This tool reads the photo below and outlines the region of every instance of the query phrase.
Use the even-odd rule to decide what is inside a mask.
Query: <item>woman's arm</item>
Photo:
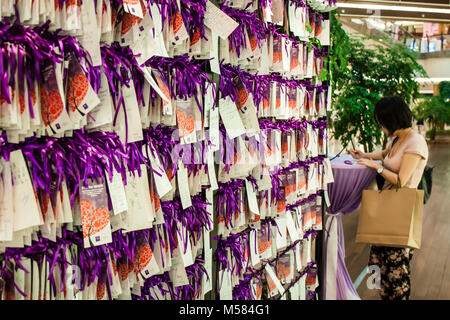
[[[372,152],[373,153],[365,153],[358,150],[350,150],[351,155],[356,159],[365,159],[382,160],[384,159],[388,152],[388,151],[387,147],[385,150]]]
[[[404,154],[401,165],[399,175],[385,168],[381,174],[384,178],[392,184],[397,186],[398,177],[401,183],[400,187],[404,187],[410,179],[414,171],[417,167],[421,159],[421,155],[410,153],[406,153],[408,154]],[[377,170],[382,165],[372,160],[366,159],[362,159],[357,162]]]
[[[386,153],[387,155],[387,149],[385,150],[377,151],[370,153],[365,153],[364,158],[368,159],[379,160],[383,160],[385,156]]]
[[[385,177],[384,173],[384,169],[381,175],[386,178],[385,179],[394,184],[397,184],[397,178],[399,178],[401,183],[400,187],[404,187],[411,178],[415,170],[418,166],[421,159],[421,156],[417,154],[407,153],[403,156],[399,174],[398,175],[387,170],[386,176],[390,173],[392,174],[389,180]]]

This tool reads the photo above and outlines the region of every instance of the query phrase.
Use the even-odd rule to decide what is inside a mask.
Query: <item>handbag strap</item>
[[[401,189],[401,181],[398,173],[397,179],[397,183],[395,184],[394,185],[397,192],[398,192],[398,189]],[[379,190],[379,194],[380,193],[384,190]]]

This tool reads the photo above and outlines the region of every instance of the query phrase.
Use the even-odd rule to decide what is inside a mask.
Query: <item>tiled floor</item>
[[[420,250],[416,250],[412,262],[411,299],[432,300],[450,299],[450,177],[450,144],[429,144],[430,154],[429,165],[435,166],[433,174],[433,185],[432,196],[425,206],[424,211],[422,246]],[[359,210],[343,217],[346,254],[346,265],[353,283],[363,270],[367,263],[369,252],[369,245],[354,243],[355,239]],[[357,290],[362,300],[370,300],[379,299],[377,290],[368,290],[366,283],[366,275]]]

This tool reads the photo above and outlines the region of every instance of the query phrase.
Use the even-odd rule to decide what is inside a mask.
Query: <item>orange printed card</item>
[[[108,200],[105,183],[100,182],[90,182],[86,188],[83,183],[80,187],[80,205],[82,225],[84,244],[85,247],[89,247],[96,246],[112,242],[110,219],[110,214],[108,208]]]
[[[160,272],[160,270],[152,250],[147,240],[143,238],[137,240],[136,253],[134,261],[134,270],[137,275],[139,275],[142,279],[146,279]]]

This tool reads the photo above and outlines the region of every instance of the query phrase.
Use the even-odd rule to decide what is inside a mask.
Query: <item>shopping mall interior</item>
[[[338,11],[345,30],[350,34],[358,35],[388,37],[395,42],[404,44],[418,54],[417,60],[427,72],[428,78],[416,78],[420,85],[420,92],[423,97],[437,96],[439,83],[450,80],[450,2],[446,0],[414,1],[343,1],[338,3]],[[428,164],[434,167],[433,195],[424,207],[423,244],[422,248],[416,251],[411,267],[411,300],[427,300],[450,299],[450,257],[448,248],[450,229],[448,188],[450,179],[450,138],[448,126],[444,124],[434,140],[427,136],[430,153]],[[356,232],[358,224],[359,208],[354,213],[343,216],[346,255],[345,259],[349,274],[360,297],[364,300],[379,300],[378,291],[369,289],[366,283],[369,276],[366,272],[369,255],[369,245],[355,243]],[[415,129],[425,135],[431,130],[430,122],[425,121],[424,126],[415,124]],[[368,39],[367,44],[385,45],[387,41]],[[341,145],[335,141],[335,153],[340,151]]]

